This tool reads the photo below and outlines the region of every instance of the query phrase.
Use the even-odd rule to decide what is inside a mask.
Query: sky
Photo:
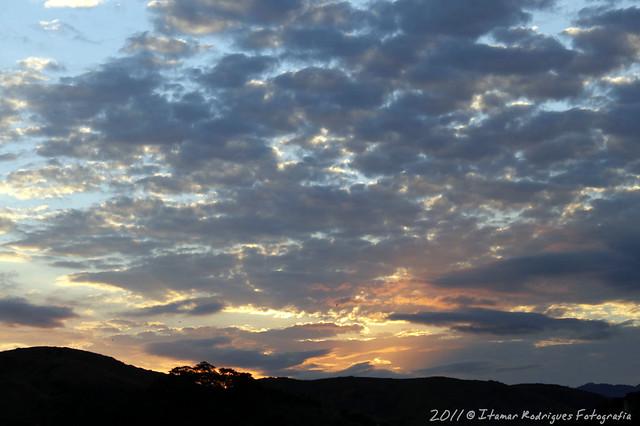
[[[11,0],[0,12],[0,350],[29,346],[67,346],[106,354],[138,366],[161,371],[201,361],[263,375],[308,378],[348,375],[401,378],[439,375],[514,383],[541,382],[576,386],[588,382],[640,384],[640,77],[640,4],[636,1],[471,0],[321,1],[294,0]]]

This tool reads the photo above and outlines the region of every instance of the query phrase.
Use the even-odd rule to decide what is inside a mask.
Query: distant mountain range
[[[598,394],[610,398],[622,398],[631,393],[636,392],[640,392],[640,385],[636,386],[627,385],[623,385],[617,384],[618,385],[607,384],[599,383],[601,384],[592,383],[588,383],[577,388],[577,389]]]
[[[535,384],[507,385],[498,382],[462,380],[439,377],[412,379],[384,379],[345,377],[308,381],[278,378],[240,380],[232,386],[218,387],[208,385],[191,373],[181,376],[159,373],[138,368],[99,354],[65,348],[40,347],[0,352],[0,425],[108,425],[112,426],[141,425],[206,425],[353,426],[403,426],[428,424],[434,408],[441,414],[446,410],[492,409],[501,413],[519,413],[523,410],[560,413],[584,409],[618,413],[622,409],[637,410],[640,393],[630,394],[624,399],[618,397],[629,389],[620,386],[587,384],[578,389],[554,385]]]

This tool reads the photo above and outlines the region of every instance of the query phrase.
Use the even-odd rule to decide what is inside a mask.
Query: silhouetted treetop
[[[216,389],[232,389],[250,383],[253,379],[250,373],[241,372],[228,368],[222,368],[218,369],[206,361],[202,361],[194,366],[184,366],[173,368],[170,372],[171,375],[180,377],[193,383]]]

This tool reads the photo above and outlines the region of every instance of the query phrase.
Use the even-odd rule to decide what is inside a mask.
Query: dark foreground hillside
[[[183,378],[140,369],[120,362],[112,358],[92,353],[64,348],[50,348],[42,347],[0,352],[0,425],[59,425],[78,426],[107,425],[111,426],[132,425],[316,425],[371,425],[375,423],[360,420],[353,421],[336,411],[324,408],[321,404],[277,391],[264,389],[257,381],[251,380],[233,389],[217,389],[195,384]]]
[[[521,413],[527,409],[531,413],[573,413],[582,408],[591,412],[594,408],[600,412],[618,412],[623,406],[623,400],[610,399],[595,394],[557,385],[535,384],[506,385],[498,382],[486,381],[460,380],[442,377],[407,379],[389,379],[344,377],[312,381],[300,381],[288,379],[266,379],[262,382],[270,388],[320,401],[330,406],[345,409],[350,408],[370,415],[388,425],[416,425],[428,423],[425,419],[429,417],[432,409],[437,409],[440,415],[446,410],[452,412],[457,409],[473,409],[478,415],[482,409],[494,409],[496,413]],[[550,424],[547,420],[536,424]],[[507,424],[519,424],[515,420]],[[485,420],[482,424],[493,424]],[[495,421],[502,424],[506,422]]]
[[[624,401],[564,387],[551,385],[519,385],[509,386],[495,382],[469,381],[435,377],[423,379],[377,379],[348,377],[311,381],[301,381],[279,378],[254,380],[231,371],[232,382],[213,386],[188,368],[180,375],[168,375],[145,370],[124,364],[110,357],[72,349],[43,347],[0,352],[0,425],[238,425],[325,426],[338,425],[428,425],[430,409],[492,408],[501,412],[519,412],[524,409],[534,411],[573,412],[580,408],[617,411],[623,408]],[[481,424],[506,423],[485,421]],[[613,424],[631,424],[626,421]]]

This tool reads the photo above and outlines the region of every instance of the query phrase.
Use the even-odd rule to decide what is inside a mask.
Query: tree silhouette
[[[250,383],[253,379],[250,373],[241,372],[228,368],[222,368],[218,369],[206,361],[202,361],[194,366],[184,366],[173,368],[170,372],[171,375],[179,377],[196,384],[215,389],[233,389]]]

